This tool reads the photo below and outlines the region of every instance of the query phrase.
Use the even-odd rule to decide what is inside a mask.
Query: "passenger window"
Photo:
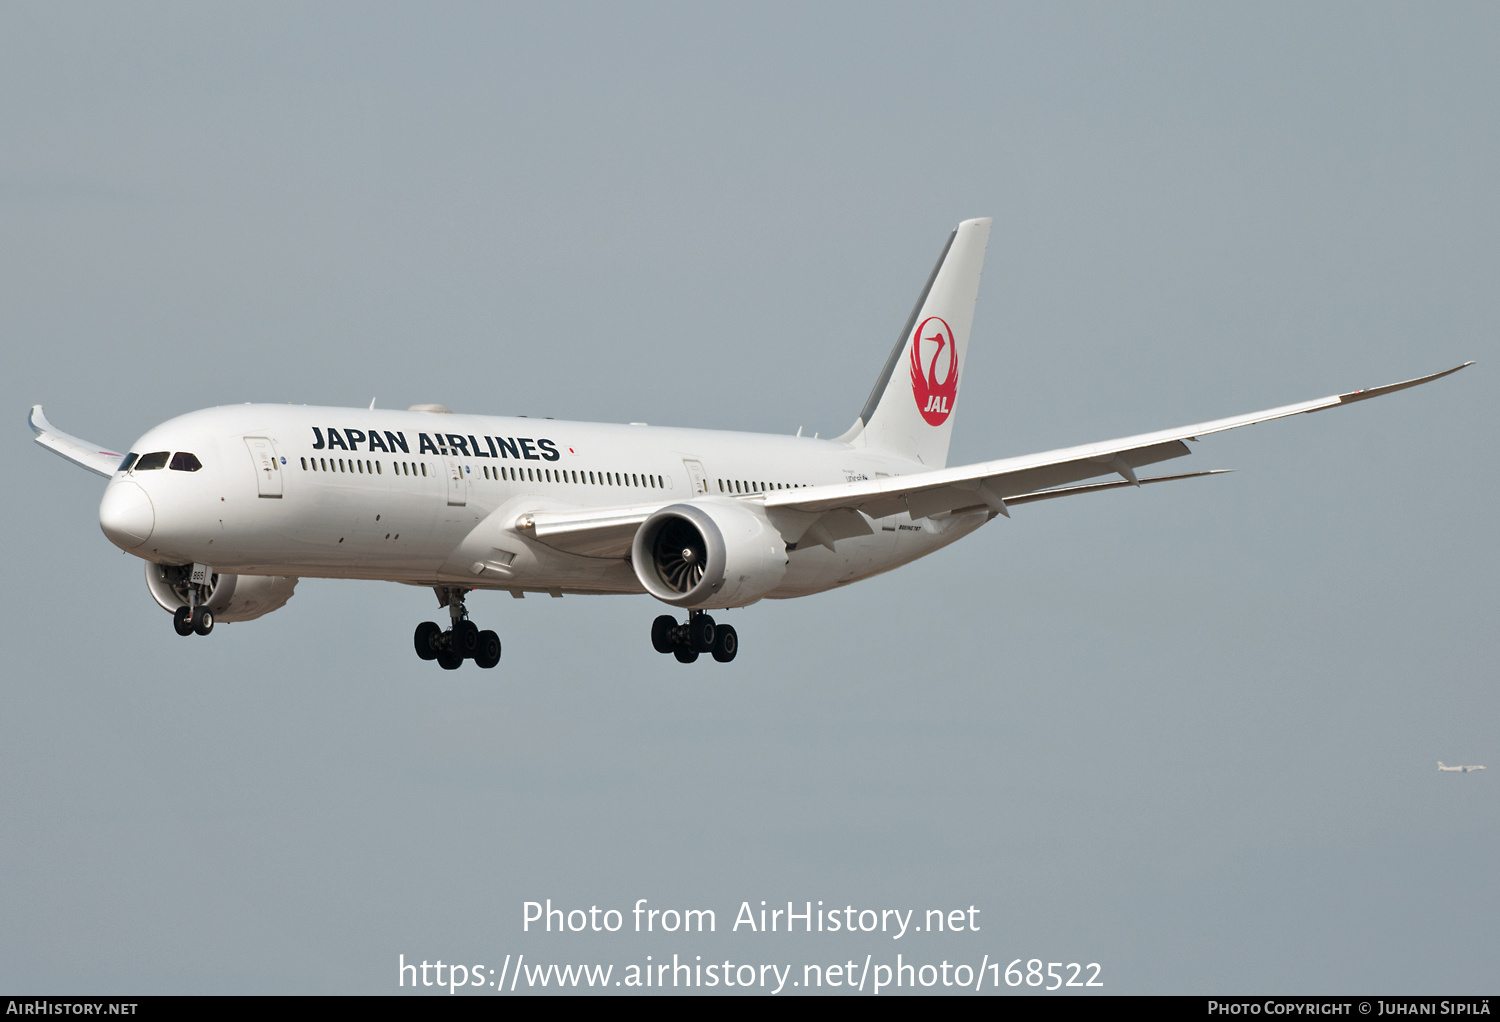
[[[140,457],[135,465],[135,471],[159,470],[166,466],[170,452],[151,452]]]
[[[133,452],[127,454],[123,459],[117,471],[129,471],[138,459],[139,455]]]

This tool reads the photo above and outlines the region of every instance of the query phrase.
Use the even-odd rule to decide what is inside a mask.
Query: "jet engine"
[[[209,595],[206,603],[220,623],[252,620],[284,606],[291,597],[298,581],[296,577],[212,574],[209,581]],[[151,594],[162,608],[172,612],[189,603],[188,596],[192,565],[164,565],[146,562],[146,578]]]
[[[746,507],[727,502],[704,501],[671,505],[658,510],[642,523],[633,540],[631,562],[639,581],[652,596],[674,606],[693,608],[721,608],[745,606],[760,599],[782,580],[788,561],[785,545],[778,531],[763,517]]]

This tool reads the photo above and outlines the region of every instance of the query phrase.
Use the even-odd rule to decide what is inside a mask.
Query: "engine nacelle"
[[[717,609],[744,606],[757,601],[781,581],[788,563],[785,545],[778,531],[761,515],[742,505],[711,500],[671,505],[655,512],[639,527],[632,545],[632,566],[643,587],[658,600],[680,607]]]
[[[207,605],[220,623],[252,620],[284,606],[291,597],[298,581],[295,577],[213,574],[210,578]],[[149,591],[162,608],[172,612],[188,604],[189,580],[192,566],[162,565],[146,562],[146,575]]]

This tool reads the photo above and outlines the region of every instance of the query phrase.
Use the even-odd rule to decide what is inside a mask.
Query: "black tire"
[[[438,642],[441,636],[441,630],[436,623],[428,621],[417,625],[414,636],[414,645],[417,656],[424,661],[434,660],[438,654]]]
[[[474,623],[467,619],[460,619],[453,624],[451,643],[453,651],[463,659],[473,658],[478,650],[480,631]]]
[[[674,655],[679,662],[684,663],[693,663],[698,659],[699,653],[693,650],[677,648],[673,651]]]
[[[730,625],[721,625],[716,628],[715,640],[712,655],[716,662],[727,663],[731,661],[736,657],[738,647],[736,630]]]
[[[453,651],[448,649],[440,649],[435,658],[442,669],[447,670],[456,670],[462,666],[464,658]]]
[[[500,662],[502,649],[501,642],[497,634],[491,630],[485,630],[478,633],[478,646],[473,658],[477,666],[486,669],[494,668]]]
[[[191,619],[191,610],[186,606],[180,606],[173,614],[174,629],[179,636],[190,636],[194,631]]]
[[[690,648],[697,653],[708,653],[714,649],[715,625],[713,618],[706,614],[697,614],[692,616],[688,627]]]
[[[202,636],[210,634],[214,626],[215,620],[213,612],[206,606],[200,605],[194,609],[192,616],[192,625],[195,633]]]
[[[673,632],[677,625],[677,621],[669,615],[661,615],[654,620],[651,627],[651,637],[652,645],[656,652],[666,654],[673,652],[675,645],[673,638]]]

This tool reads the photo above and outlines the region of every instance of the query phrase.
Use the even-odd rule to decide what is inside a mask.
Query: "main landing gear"
[[[414,645],[418,657],[424,660],[436,660],[444,670],[457,670],[465,659],[471,659],[481,668],[493,668],[500,662],[502,649],[500,639],[493,630],[481,630],[470,620],[463,600],[469,590],[455,587],[435,587],[440,606],[446,606],[450,615],[451,627],[444,631],[434,622],[424,622],[417,626],[414,636]]]
[[[694,663],[701,653],[710,653],[715,661],[726,663],[734,659],[738,650],[737,634],[733,626],[716,624],[713,618],[703,611],[692,611],[685,625],[668,615],[656,617],[651,628],[652,645],[658,653],[673,654],[678,661],[684,663]]]

